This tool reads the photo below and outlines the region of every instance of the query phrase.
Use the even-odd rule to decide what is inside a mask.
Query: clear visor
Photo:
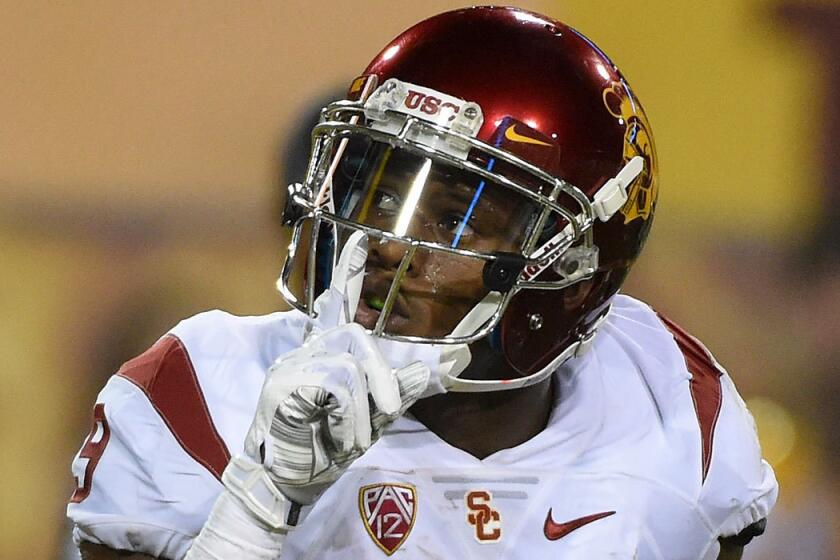
[[[329,285],[331,273],[344,243],[354,231],[361,229],[368,234],[368,254],[362,293],[355,320],[379,336],[457,342],[448,336],[460,325],[457,339],[473,338],[502,313],[507,294],[491,294],[484,277],[485,268],[499,253],[523,255],[542,208],[533,199],[480,175],[418,153],[374,141],[360,134],[336,141],[334,148],[320,163],[319,191],[312,194],[317,212],[299,221],[295,229],[298,251],[287,260],[286,278],[296,276],[294,270],[303,271],[303,282],[289,282],[299,302],[311,301]],[[463,321],[482,301],[484,309],[466,330]],[[482,165],[491,172],[495,163],[491,158]]]

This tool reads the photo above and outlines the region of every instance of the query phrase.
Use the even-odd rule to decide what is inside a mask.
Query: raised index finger
[[[401,402],[398,382],[394,374],[371,335],[367,334],[363,327],[355,323],[349,323],[325,331],[311,338],[306,344],[311,347],[314,352],[329,355],[347,352],[355,358],[367,380],[369,391],[378,409],[385,414],[392,415],[398,414],[401,406]]]

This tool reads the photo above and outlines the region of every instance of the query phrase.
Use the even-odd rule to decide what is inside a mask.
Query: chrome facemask
[[[641,158],[635,158],[590,201],[581,190],[517,156],[476,138],[483,121],[480,106],[435,91],[390,79],[361,101],[338,101],[326,107],[313,133],[313,150],[304,183],[290,185],[284,222],[293,227],[292,238],[277,287],[289,304],[314,317],[314,301],[327,282],[345,240],[356,230],[367,234],[372,252],[387,246],[391,255],[386,269],[377,264],[389,286],[366,301],[379,315],[368,331],[383,338],[409,342],[464,344],[484,338],[497,326],[511,298],[521,289],[561,289],[592,276],[597,268],[598,254],[591,235],[595,219],[608,220],[626,200],[627,187],[640,171]],[[410,330],[410,320],[400,322],[401,307],[411,295],[405,293],[412,272],[423,259],[438,259],[438,265],[459,266],[480,278],[484,291],[449,333],[432,336]],[[432,297],[439,287],[434,280],[435,266],[426,266],[423,272]],[[555,274],[550,282],[536,278],[550,266]]]

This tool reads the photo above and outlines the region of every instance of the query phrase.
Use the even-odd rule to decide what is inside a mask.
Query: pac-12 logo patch
[[[361,487],[359,493],[359,507],[361,516],[368,533],[381,550],[390,556],[401,546],[408,536],[414,524],[416,513],[416,490],[412,485],[394,484],[377,484]]]

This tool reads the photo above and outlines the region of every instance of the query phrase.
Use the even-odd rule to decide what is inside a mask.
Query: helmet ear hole
[[[496,252],[494,260],[487,262],[484,266],[482,276],[484,285],[489,291],[505,292],[509,291],[515,284],[526,264],[526,259],[519,254],[506,252]]]

